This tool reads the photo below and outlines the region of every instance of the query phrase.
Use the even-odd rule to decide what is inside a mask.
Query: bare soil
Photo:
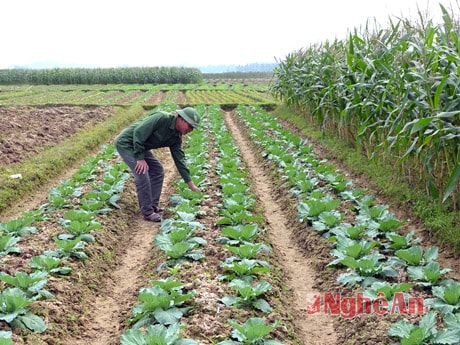
[[[74,135],[81,128],[87,128],[96,124],[104,121],[111,115],[113,111],[111,107],[27,107],[0,107],[0,165],[9,165],[22,162],[45,148],[49,145],[54,145]]]
[[[165,257],[152,243],[159,227],[158,223],[145,222],[140,218],[133,182],[129,180],[119,203],[121,207],[100,218],[105,230],[95,232],[96,241],[87,247],[88,260],[68,262],[74,272],[68,277],[50,279],[47,288],[56,298],[36,302],[33,309],[47,321],[48,329],[44,334],[26,334],[15,331],[15,344],[90,345],[118,345],[120,336],[128,327],[127,323],[141,287],[148,286],[149,280],[165,278],[169,274],[164,270],[156,270]],[[273,286],[273,293],[267,297],[275,312],[268,316],[268,321],[281,320],[281,326],[273,332],[276,339],[287,344],[384,344],[389,324],[395,320],[390,317],[380,318],[374,315],[360,316],[350,320],[328,315],[306,315],[306,309],[308,294],[339,291],[351,297],[355,291],[341,287],[336,281],[337,273],[327,269],[330,245],[318,235],[305,231],[304,225],[298,223],[292,198],[277,182],[268,163],[263,161],[248,139],[233,113],[225,112],[225,119],[250,173],[260,213],[266,218],[266,239],[274,249],[267,257],[275,268],[266,278]],[[231,318],[243,320],[247,312],[230,310],[217,300],[229,292],[228,287],[218,281],[217,276],[222,273],[219,263],[228,255],[217,242],[219,228],[214,224],[219,217],[216,205],[221,201],[215,175],[210,171],[209,176],[211,184],[204,192],[209,196],[201,205],[206,214],[199,219],[206,227],[195,234],[206,239],[208,244],[204,250],[207,260],[186,264],[174,277],[187,282],[186,289],[198,293],[193,302],[193,310],[184,322],[187,326],[186,335],[204,344],[214,344],[230,334],[231,328],[224,321]],[[80,128],[105,120],[111,108],[48,107],[40,108],[19,108],[0,108],[0,131],[2,164],[14,164],[19,156],[24,159],[41,147],[54,145]],[[28,261],[32,256],[53,248],[52,238],[62,230],[55,220],[63,215],[58,212],[49,220],[37,223],[38,234],[24,237],[20,244],[23,253],[2,258],[1,270],[10,274],[18,270],[28,271]],[[179,179],[168,151],[155,149],[155,153],[164,164],[166,175],[161,203],[167,207],[170,195],[174,193],[173,181]],[[22,211],[37,209],[46,200],[48,185],[41,190],[0,215],[0,222],[20,215]],[[457,263],[442,252],[441,266],[454,268],[454,275],[458,270]],[[353,178],[355,185],[369,186],[369,181]],[[410,215],[400,208],[397,213],[401,219],[409,219]],[[8,329],[8,325],[0,322],[0,329]],[[212,146],[210,164],[215,160]],[[166,211],[164,217],[170,216]]]

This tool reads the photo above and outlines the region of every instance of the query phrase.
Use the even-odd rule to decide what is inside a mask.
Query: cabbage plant
[[[27,329],[39,333],[43,333],[47,328],[43,319],[36,315],[32,314],[28,308],[34,301],[34,299],[27,297],[24,291],[16,287],[14,288],[7,288],[0,292],[0,320],[2,320],[9,324],[13,328],[18,328]]]
[[[229,339],[217,343],[217,345],[284,345],[278,341],[268,337],[268,334],[272,331],[278,326],[279,322],[277,321],[270,325],[265,324],[265,320],[257,317],[253,317],[248,319],[244,324],[240,324],[233,320],[228,321],[229,324],[235,328],[232,331],[232,338],[235,340]]]

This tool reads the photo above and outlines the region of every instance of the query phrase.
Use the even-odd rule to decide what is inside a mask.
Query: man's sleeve
[[[175,145],[170,147],[170,151],[173,158],[175,164],[179,172],[185,183],[187,183],[192,180],[191,179],[190,172],[185,162],[185,155],[181,147],[181,140],[179,143]]]

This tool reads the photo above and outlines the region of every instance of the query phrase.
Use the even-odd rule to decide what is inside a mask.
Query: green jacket
[[[115,140],[116,147],[125,153],[133,156],[138,160],[144,159],[144,152],[148,150],[164,147],[169,147],[174,162],[181,176],[186,183],[191,182],[190,172],[185,163],[185,155],[181,147],[182,141],[182,135],[174,129],[177,117],[165,112],[158,111],[153,113],[144,119],[126,128],[119,134]]]

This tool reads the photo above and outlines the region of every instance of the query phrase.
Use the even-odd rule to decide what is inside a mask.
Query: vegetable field
[[[0,97],[0,106],[43,105],[61,106],[90,105],[109,105],[126,106],[140,104],[146,108],[155,106],[164,102],[174,103],[179,105],[196,104],[207,102],[216,102],[224,105],[251,104],[275,104],[274,100],[267,92],[268,84],[252,84],[250,80],[245,82],[207,84],[141,85],[81,85],[59,86],[54,85],[48,86],[39,85],[26,87],[22,86],[2,86]]]
[[[279,104],[270,94],[268,84],[242,82],[168,85],[2,86],[0,94],[0,198],[0,344],[106,345],[177,344],[287,344],[459,344],[460,334],[460,302],[459,265],[449,250],[438,246],[423,230],[423,225],[403,209],[387,203],[375,185],[328,158],[320,144],[302,135],[298,129],[275,115]],[[166,178],[160,204],[166,207],[161,224],[144,222],[139,213],[132,178],[111,144],[121,129],[157,109],[170,110],[193,105],[202,115],[202,125],[187,136],[183,143],[192,177],[201,191],[192,193],[181,180],[166,149],[153,152],[164,163]]]

